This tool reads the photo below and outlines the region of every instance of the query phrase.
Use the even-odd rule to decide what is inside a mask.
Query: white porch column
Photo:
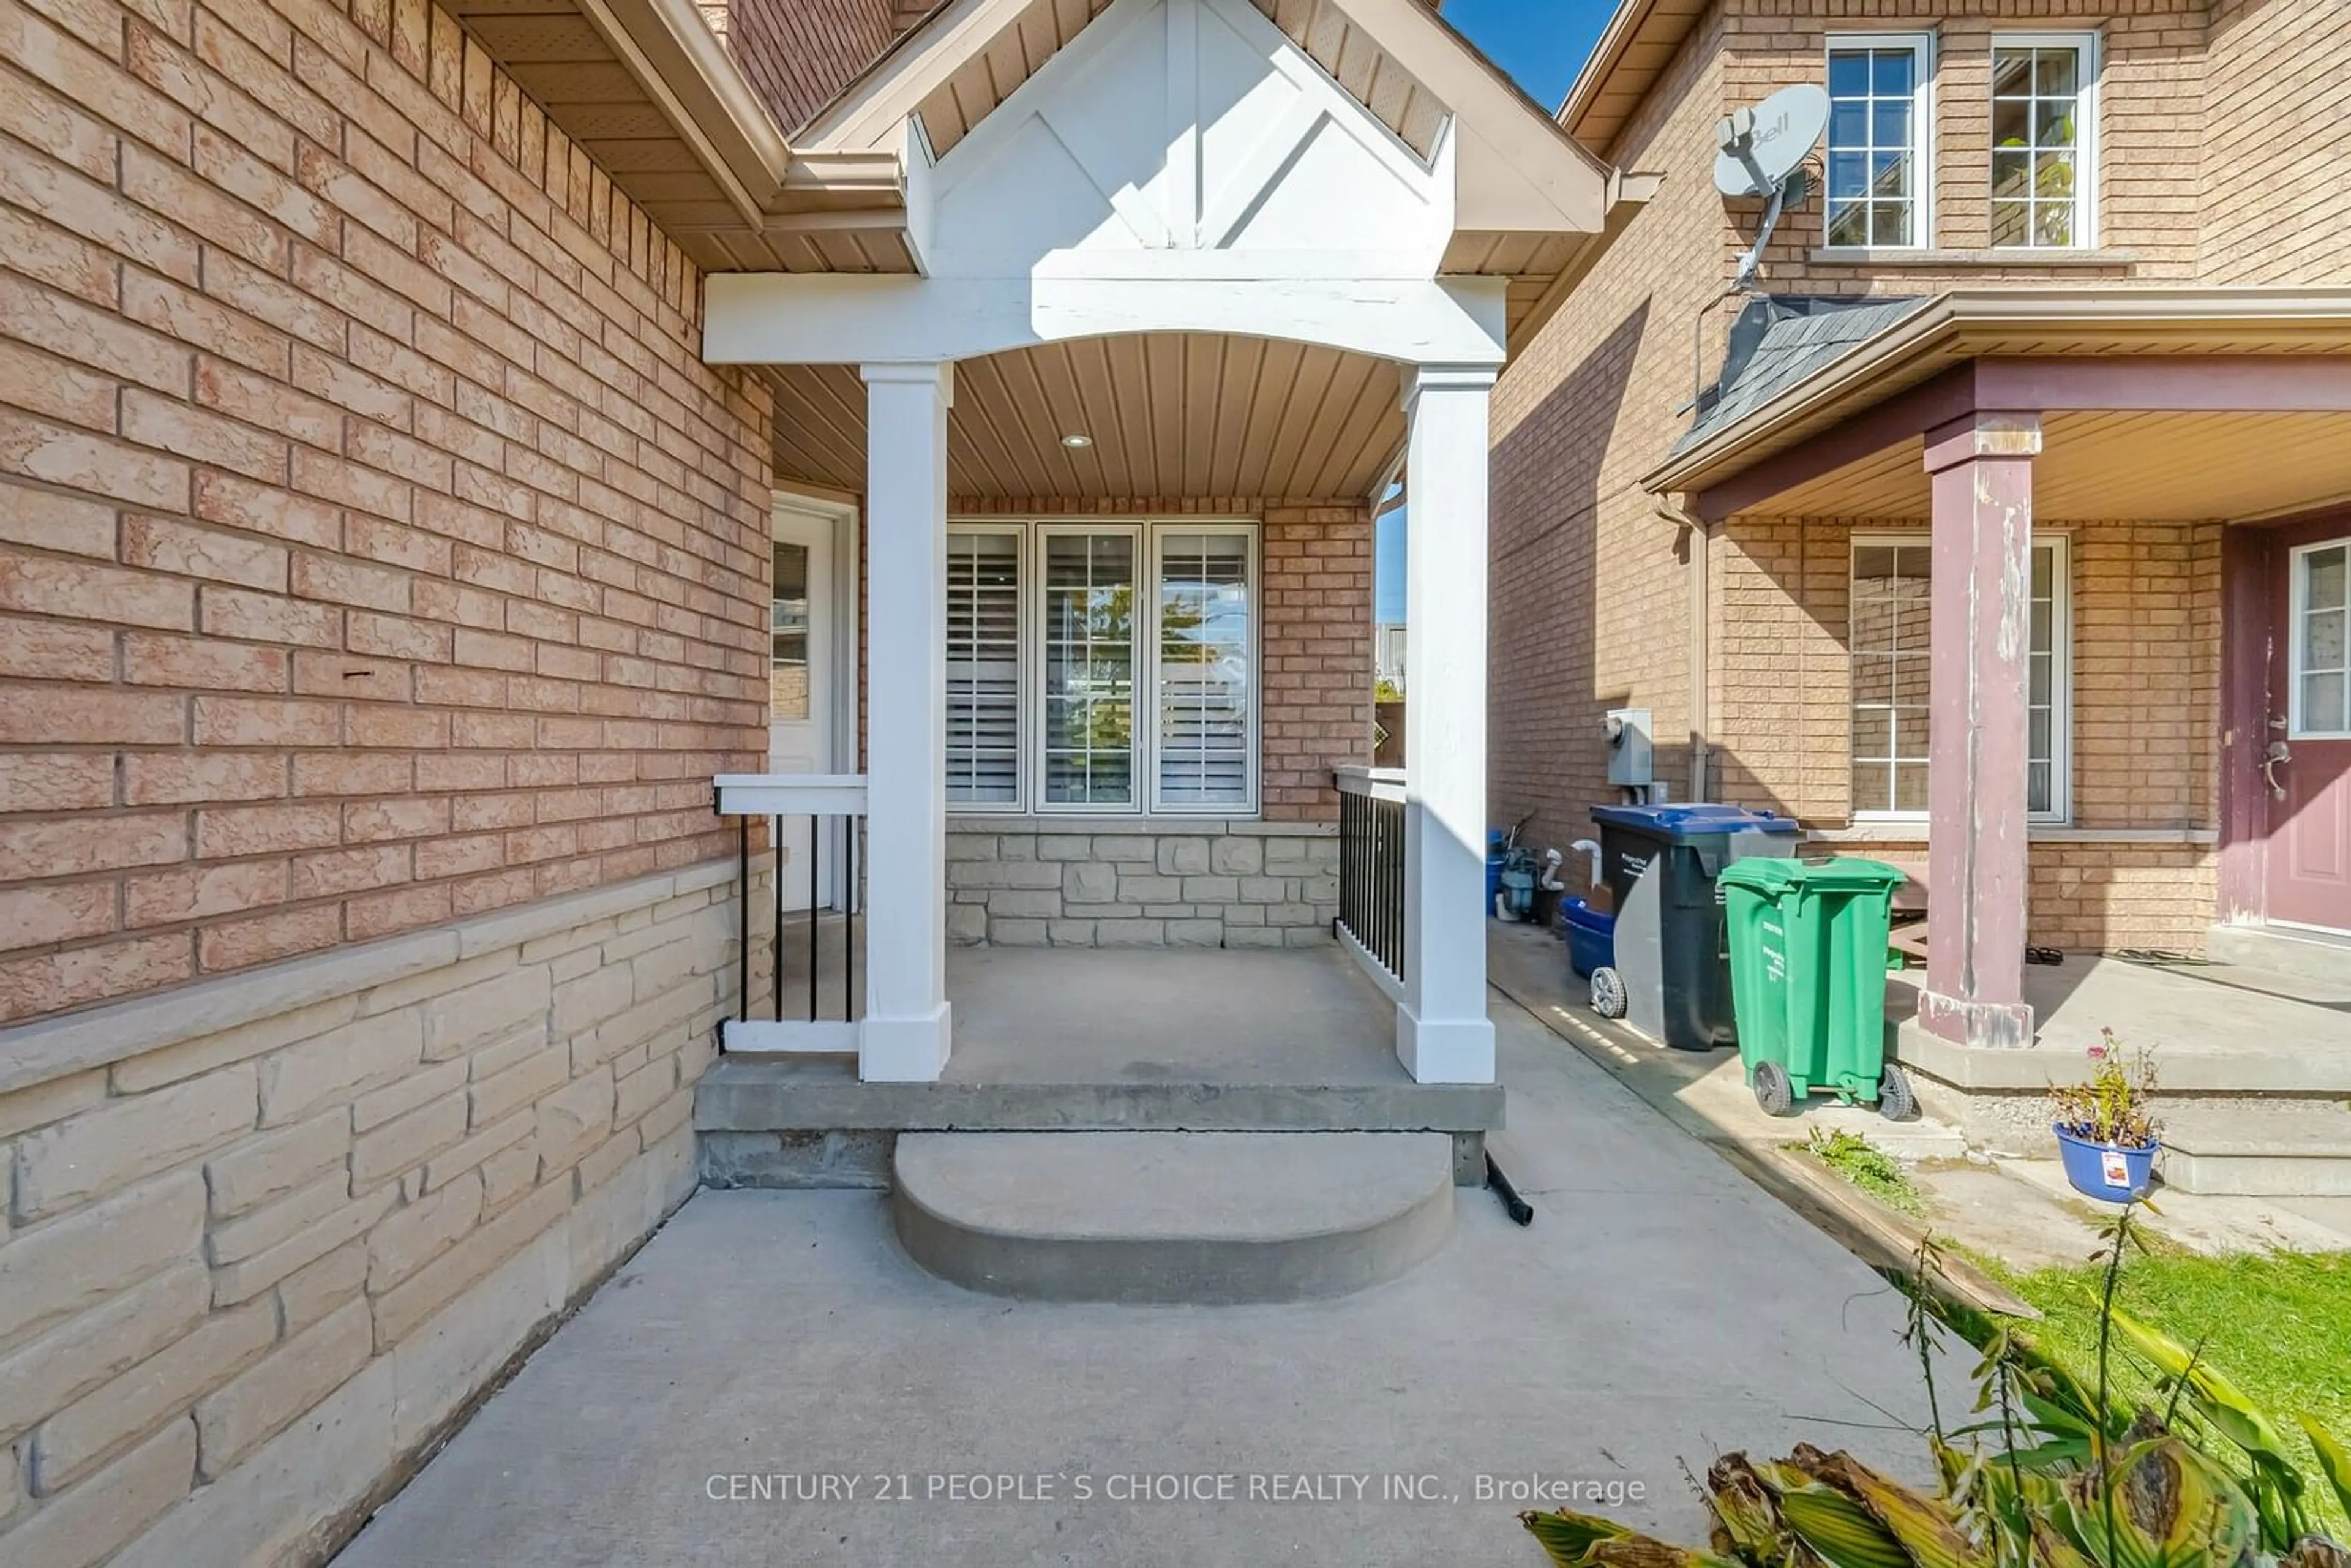
[[[953,367],[950,363],[865,364],[868,402],[867,546],[868,819],[866,1010],[861,1040],[860,1075],[864,1081],[930,1081],[939,1078],[951,1051],[951,1019],[945,990],[946,756],[945,751],[946,412],[952,400]]]
[[[1408,371],[1404,401],[1408,418],[1405,688],[1412,703],[1405,766],[1407,795],[1403,1002],[1398,1006],[1396,1048],[1403,1065],[1418,1082],[1489,1082],[1495,1081],[1495,1036],[1487,1010],[1484,891],[1487,745],[1489,395],[1496,375],[1490,367],[1423,366]]]

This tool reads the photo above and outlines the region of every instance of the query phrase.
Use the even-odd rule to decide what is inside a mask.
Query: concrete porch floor
[[[946,1075],[949,1082],[981,1083],[1090,1082],[1190,1082],[1239,1084],[1397,1084],[1410,1082],[1395,1053],[1395,1008],[1347,955],[1332,946],[1280,950],[1188,948],[1079,949],[995,947],[949,949],[946,990],[954,1013],[955,1044]]]
[[[2034,1010],[2038,1036],[2033,1049],[2073,1070],[2104,1027],[2111,1027],[2127,1049],[2151,1049],[2159,1065],[2191,1058],[2256,1056],[2276,1051],[2336,1055],[2351,1065],[2351,972],[2330,981],[2227,963],[2141,963],[2089,954],[2069,953],[2059,966],[2027,965],[2023,974],[2023,998]],[[1886,1012],[1896,1024],[1914,1016],[1924,971],[1915,969],[1888,978]]]
[[[558,1334],[340,1557],[341,1568],[583,1568],[589,1564],[915,1563],[1517,1563],[1541,1560],[1513,1517],[1523,1501],[1477,1500],[1479,1475],[1642,1488],[1584,1503],[1643,1527],[1701,1541],[1703,1522],[1677,1468],[1735,1446],[1778,1453],[1799,1437],[1855,1451],[1923,1479],[1924,1448],[1901,1425],[1925,1417],[1916,1362],[1896,1342],[1901,1302],[1877,1277],[1499,998],[1494,1004],[1512,1117],[1493,1150],[1539,1211],[1531,1230],[1512,1227],[1489,1195],[1461,1191],[1457,1230],[1434,1259],[1404,1278],[1353,1296],[1292,1305],[1204,1309],[1033,1303],[969,1294],[927,1275],[896,1250],[877,1193],[703,1193]],[[863,1477],[857,1501],[713,1501],[710,1478],[738,1474]],[[1234,1501],[1111,1502],[1108,1477],[1232,1476]],[[1366,1501],[1251,1501],[1250,1475],[1370,1474]],[[929,1493],[975,1473],[1052,1478],[1055,1500],[974,1502]],[[1391,1472],[1432,1477],[1432,1500],[1381,1502],[1378,1479]],[[875,1474],[908,1477],[912,1501],[872,1501]]]
[[[946,995],[953,1008],[954,1042],[946,1081],[971,1084],[1202,1082],[1237,1084],[1395,1084],[1411,1082],[1395,1055],[1395,1011],[1387,998],[1335,944],[1279,950],[1175,947],[1085,948],[949,946]],[[829,913],[818,922],[816,1008],[810,1011],[809,916],[796,912],[784,919],[780,988],[764,978],[753,988],[751,1014],[786,1019],[843,1018],[845,920]],[[864,976],[864,921],[856,925],[857,975]]]

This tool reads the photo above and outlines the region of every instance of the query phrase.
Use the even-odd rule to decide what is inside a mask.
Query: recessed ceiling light
[[[1071,433],[1061,436],[1061,444],[1066,447],[1072,449],[1081,449],[1089,447],[1092,444],[1092,438],[1088,434],[1078,433]]]

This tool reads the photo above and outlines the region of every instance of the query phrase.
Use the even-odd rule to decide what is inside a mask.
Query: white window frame
[[[2324,741],[2351,739],[2351,730],[2315,730],[2305,727],[2303,707],[2303,678],[2305,672],[2302,660],[2303,621],[2307,610],[2308,574],[2304,565],[2306,556],[2340,548],[2351,549],[2351,535],[2295,547],[2288,555],[2289,622],[2286,632],[2287,739]]]
[[[1822,156],[1822,246],[1830,251],[1847,252],[1925,250],[1933,247],[1936,218],[1934,86],[1937,60],[1936,36],[1932,31],[1834,33],[1826,36],[1822,58],[1822,81],[1825,89],[1830,79],[1830,64],[1834,53],[1858,49],[1907,49],[1914,55],[1914,84],[1911,116],[1914,136],[1914,236],[1902,246],[1839,245],[1831,238],[1829,225],[1829,143],[1824,131]]]
[[[1987,55],[1986,113],[1988,139],[1990,134],[1996,51],[2001,47],[2070,48],[2077,54],[2077,93],[2074,240],[2066,246],[1992,246],[1988,226],[1985,244],[2001,253],[2037,251],[2061,253],[2094,248],[2098,245],[2100,138],[2099,133],[2100,107],[2101,37],[2097,32],[1994,31],[1991,36]],[[1997,143],[1987,143],[1985,168],[1989,185],[1991,154]]]
[[[1043,706],[1048,696],[1045,637],[1048,595],[1045,576],[1049,540],[1058,537],[1091,538],[1123,535],[1131,539],[1134,600],[1130,630],[1131,666],[1131,783],[1146,787],[1144,773],[1151,758],[1150,737],[1144,731],[1149,692],[1144,639],[1156,633],[1155,607],[1144,604],[1150,570],[1150,543],[1144,524],[1130,519],[1057,519],[1035,523],[1028,556],[1035,583],[1028,596],[1023,659],[1030,673],[1025,690],[1034,695],[1024,729],[1024,794],[1038,813],[1081,815],[1133,815],[1141,811],[1148,796],[1147,787],[1132,788],[1129,802],[1049,801],[1047,798],[1046,728]]]
[[[1261,812],[1264,687],[1262,650],[1268,599],[1262,575],[1262,526],[1250,517],[950,517],[949,532],[1016,536],[1019,576],[1018,797],[1013,802],[947,802],[953,816],[1065,816],[1072,818],[1165,818],[1201,821],[1256,819]],[[1042,584],[1046,538],[1057,535],[1094,536],[1121,533],[1135,539],[1135,762],[1140,784],[1132,803],[1050,802],[1045,799],[1044,720],[1046,595]],[[1159,803],[1158,735],[1160,593],[1165,534],[1230,533],[1247,538],[1249,603],[1248,656],[1249,705],[1245,802],[1229,806],[1162,808]]]
[[[1148,730],[1144,749],[1148,773],[1147,806],[1154,815],[1257,814],[1261,768],[1259,731],[1262,705],[1260,644],[1265,600],[1259,565],[1259,528],[1253,523],[1219,519],[1177,519],[1155,522],[1148,529],[1148,581],[1150,586],[1148,683]],[[1245,808],[1184,806],[1171,809],[1162,806],[1160,796],[1159,741],[1162,643],[1159,619],[1165,568],[1165,540],[1170,534],[1217,534],[1244,538],[1247,601]]]
[[[2052,550],[2053,607],[2051,693],[2051,809],[2028,813],[2027,823],[2040,828],[2072,825],[2074,692],[2073,657],[2074,620],[2070,531],[2035,529],[2030,548]],[[1852,701],[1852,611],[1855,558],[1865,548],[1931,549],[1931,535],[1925,532],[1854,532],[1847,545],[1847,621],[1845,644],[1847,678],[1845,762],[1849,779],[1853,760]],[[1853,824],[1914,824],[1928,821],[1930,813],[1921,810],[1862,810],[1849,802],[1848,821]]]
[[[1031,553],[1034,542],[1029,528],[1022,522],[991,518],[950,521],[947,533],[1007,537],[1014,541],[1015,601],[1015,717],[1014,800],[1008,803],[947,800],[947,810],[954,814],[1019,812],[1028,800],[1032,714],[1029,612],[1031,597]]]

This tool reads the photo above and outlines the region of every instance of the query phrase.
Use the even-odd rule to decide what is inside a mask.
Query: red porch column
[[[2027,907],[2027,768],[2032,460],[2043,445],[2038,414],[1978,413],[1928,433],[1925,458],[1932,489],[1928,980],[1917,1008],[1920,1025],[1938,1037],[1967,1045],[2023,1047],[2033,1040],[2033,1018],[2022,995]]]

